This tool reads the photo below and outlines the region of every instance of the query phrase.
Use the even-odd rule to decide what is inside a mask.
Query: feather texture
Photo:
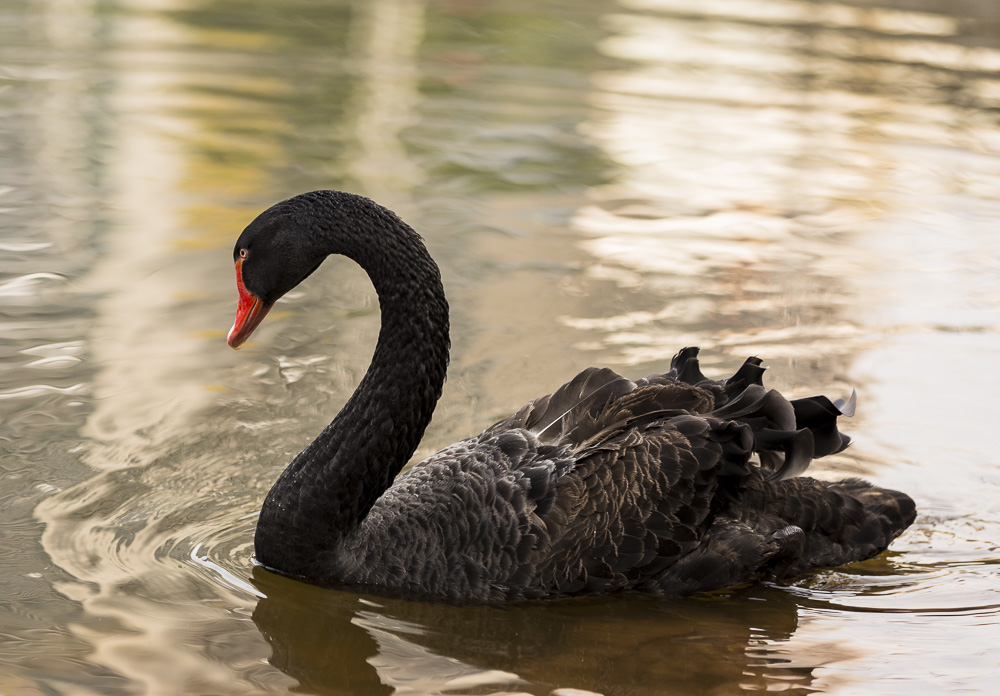
[[[355,258],[369,272],[379,295],[384,323],[370,368],[352,398],[327,429],[292,462],[269,493],[256,532],[257,557],[266,567],[314,583],[463,601],[499,601],[629,591],[681,596],[765,577],[782,578],[868,558],[883,551],[915,518],[915,506],[908,496],[854,479],[829,484],[800,476],[814,457],[842,451],[850,441],[837,427],[838,416],[853,414],[857,399],[833,402],[823,396],[791,401],[764,386],[762,361],[750,357],[729,380],[708,380],[699,369],[697,348],[681,349],[666,372],[632,381],[606,368],[588,368],[550,394],[537,398],[476,436],[443,449],[392,481],[418,443],[440,393],[448,358],[448,313],[438,271],[416,233],[390,212],[365,199],[337,192],[313,192],[284,202],[261,215],[244,231],[234,251],[248,292],[270,298],[301,281],[331,252]],[[274,247],[281,247],[280,264],[268,262]]]
[[[613,592],[631,590],[666,595],[684,595],[767,577],[787,577],[868,558],[881,552],[914,519],[915,508],[909,497],[855,479],[833,484],[795,477],[810,463],[816,441],[826,442],[824,453],[844,448],[847,440],[836,428],[838,412],[826,398],[806,402],[820,407],[799,409],[775,391],[764,391],[757,369],[742,369],[732,379],[714,382],[696,374],[696,349],[684,349],[670,372],[632,382],[605,368],[586,370],[555,392],[535,400],[474,438],[452,445],[414,467],[380,498],[352,542],[350,556],[365,560],[339,581],[457,599],[504,600]],[[800,409],[806,423],[795,420]]]

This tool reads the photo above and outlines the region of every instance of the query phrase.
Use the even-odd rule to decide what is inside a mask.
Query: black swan
[[[798,476],[814,457],[842,451],[850,440],[838,431],[836,417],[853,413],[854,403],[819,396],[791,401],[763,387],[761,360],[750,357],[730,379],[713,381],[700,374],[696,348],[684,348],[673,358],[669,372],[631,381],[606,368],[588,368],[551,394],[539,398],[475,436],[441,450],[393,481],[418,445],[440,395],[449,359],[449,315],[439,270],[417,233],[393,213],[360,195],[317,190],[278,203],[257,217],[242,233],[233,249],[240,302],[228,345],[240,348],[277,299],[304,280],[331,254],[343,254],[361,265],[373,281],[381,305],[381,329],[368,372],[339,414],[284,470],[264,501],[254,538],[257,562],[278,573],[323,586],[356,587],[384,593],[462,601],[498,601],[632,591],[660,595],[688,595],[763,578],[794,577],[816,568],[842,565],[879,555],[916,517],[910,497],[854,478],[830,484]]]

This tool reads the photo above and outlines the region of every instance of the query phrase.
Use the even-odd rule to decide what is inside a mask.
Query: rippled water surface
[[[729,694],[741,691],[847,694],[993,693],[1000,670],[1000,460],[994,438],[1000,379],[1000,6],[993,0],[846,0],[840,4],[802,0],[390,0],[251,2],[228,0],[11,0],[0,5],[0,675],[0,692],[23,694],[332,693]],[[752,586],[687,601],[620,597],[504,607],[449,607],[318,590],[253,569],[252,532],[262,497],[283,466],[335,414],[365,370],[378,329],[377,304],[361,271],[334,259],[273,311],[248,348],[234,354],[223,341],[235,308],[231,245],[244,224],[274,201],[304,190],[334,187],[372,195],[414,223],[441,264],[453,311],[453,363],[445,394],[417,457],[480,429],[591,364],[606,364],[635,377],[661,370],[681,345],[702,345],[706,371],[718,377],[753,353],[768,361],[770,384],[793,393],[860,394],[851,450],[813,464],[819,478],[860,475],[914,495],[918,520],[881,558],[778,586]]]

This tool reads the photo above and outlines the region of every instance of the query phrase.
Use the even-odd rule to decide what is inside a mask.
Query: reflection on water
[[[994,228],[1000,216],[1000,14],[989,0],[950,5],[902,0],[858,4],[788,0],[592,0],[572,4],[398,0],[267,3],[216,0],[95,3],[44,0],[0,6],[0,544],[5,592],[0,611],[0,691],[22,693],[733,693],[739,691],[936,694],[949,689],[988,694],[1000,659],[1000,481],[989,429],[990,407],[1000,395],[1000,240]],[[772,364],[771,384],[792,391],[861,392],[853,449],[816,467],[818,477],[861,475],[914,494],[922,516],[885,557],[778,587],[751,587],[685,602],[630,597],[498,607],[428,605],[307,588],[252,567],[251,538],[259,503],[279,470],[334,414],[363,373],[379,326],[369,284],[355,267],[334,260],[274,311],[251,345],[237,356],[223,344],[234,304],[230,247],[239,228],[276,198],[323,186],[371,194],[416,224],[442,266],[453,310],[455,352],[447,389],[418,457],[476,431],[589,364],[609,364],[636,376],[661,369],[678,346],[701,344],[708,371],[722,372],[755,352]]]
[[[812,669],[787,666],[786,659],[772,655],[766,647],[769,642],[784,643],[796,631],[798,602],[786,592],[760,587],[726,596],[688,601],[617,597],[608,599],[524,604],[505,607],[456,607],[365,597],[302,586],[258,570],[253,581],[267,596],[258,603],[252,617],[272,648],[272,661],[310,692],[336,692],[346,686],[354,693],[403,693],[469,692],[473,688],[488,693],[528,690],[541,694],[562,687],[613,694],[622,687],[622,674],[642,674],[642,681],[628,686],[628,694],[661,694],[666,684],[679,693],[731,693],[739,688],[762,691],[774,679],[794,693],[808,693]],[[367,671],[351,666],[367,662]]]

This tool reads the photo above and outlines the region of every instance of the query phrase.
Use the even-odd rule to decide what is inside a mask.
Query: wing
[[[748,521],[722,516],[730,508],[738,510],[745,491],[765,488],[804,471],[818,446],[822,453],[843,449],[848,440],[837,431],[836,418],[843,411],[824,397],[792,403],[762,386],[760,361],[751,357],[731,379],[715,381],[704,378],[697,365],[697,349],[685,349],[675,357],[669,372],[631,382],[609,369],[589,368],[551,394],[538,398],[477,436],[436,453],[403,476],[377,501],[345,559],[359,559],[339,573],[348,581],[440,596],[487,600],[591,594],[633,588],[674,595],[704,588],[684,578],[725,580],[728,585],[798,542],[796,532],[780,532],[782,524],[760,531]]]
[[[777,534],[788,522],[750,533],[726,518],[727,527],[719,527],[719,511],[734,505],[739,509],[743,491],[769,488],[804,471],[819,446],[820,454],[841,450],[849,442],[836,428],[836,418],[845,411],[822,396],[793,402],[763,387],[760,360],[751,357],[729,380],[708,381],[697,366],[697,349],[685,349],[676,356],[668,373],[631,382],[608,370],[587,370],[552,395],[531,402],[511,418],[490,429],[525,428],[550,445],[567,447],[572,453],[572,464],[549,481],[555,493],[541,518],[551,544],[540,550],[536,563],[543,585],[554,595],[608,592],[625,588],[648,589],[674,594],[687,592],[691,585],[677,582],[670,568],[700,548],[715,546],[711,553],[704,553],[699,571],[707,578],[728,578],[726,585],[738,580],[795,544],[794,533]]]

